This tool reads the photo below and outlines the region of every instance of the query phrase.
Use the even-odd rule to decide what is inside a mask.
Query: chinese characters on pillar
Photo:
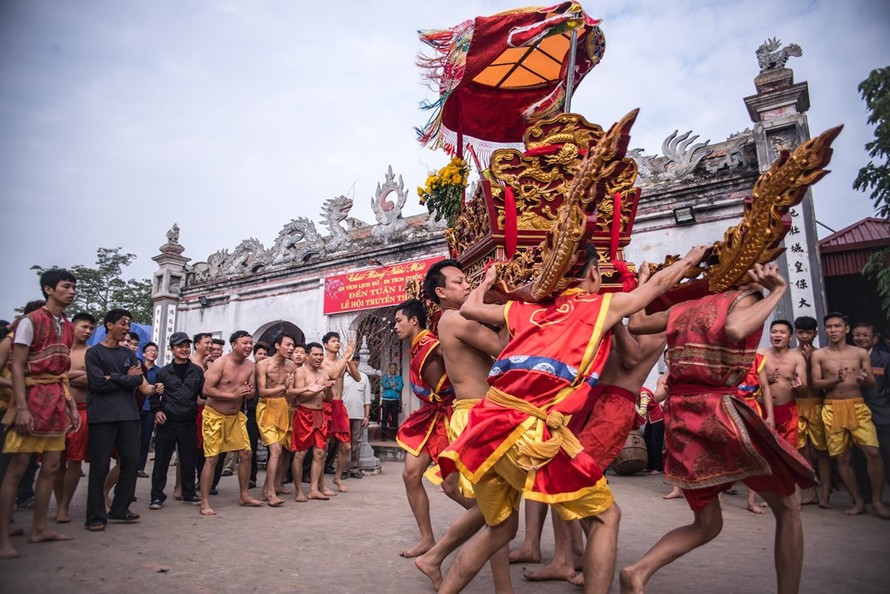
[[[811,272],[807,232],[807,228],[803,219],[801,206],[790,209],[791,225],[784,241],[786,249],[786,258],[788,262],[788,274],[789,292],[791,297],[793,317],[806,316],[816,317],[815,301],[813,290],[814,283]]]

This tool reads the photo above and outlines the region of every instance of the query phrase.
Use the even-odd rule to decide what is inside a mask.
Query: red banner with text
[[[413,280],[421,283],[426,272],[432,264],[444,259],[444,255],[431,258],[342,274],[325,278],[324,314],[329,315],[352,311],[397,305],[407,299],[406,290],[406,281]]]

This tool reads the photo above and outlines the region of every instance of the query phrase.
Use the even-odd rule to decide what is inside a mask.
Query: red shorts
[[[69,461],[85,461],[89,462],[88,449],[88,444],[89,430],[87,420],[86,403],[78,403],[77,407],[80,417],[80,426],[77,431],[66,434],[66,459]]]
[[[331,405],[330,422],[330,435],[343,443],[351,443],[351,433],[348,413],[342,400],[334,400],[329,404]]]
[[[797,448],[798,430],[798,426],[799,418],[796,401],[792,400],[791,402],[780,405],[774,405],[773,409],[776,433],[793,447]]]
[[[622,450],[634,425],[636,417],[636,403],[638,396],[623,388],[609,385],[597,385],[591,394],[592,406],[586,417],[583,410],[573,416],[568,426],[575,434],[587,453],[596,461],[601,470],[605,470]]]
[[[327,418],[322,409],[313,409],[302,406],[297,406],[294,411],[292,441],[292,450],[303,453],[313,447],[322,449],[326,448],[328,437],[328,423]]]

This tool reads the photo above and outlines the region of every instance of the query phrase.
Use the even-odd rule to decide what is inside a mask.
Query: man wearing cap
[[[156,510],[161,508],[166,499],[164,492],[170,462],[175,448],[179,448],[179,464],[177,468],[182,478],[182,499],[187,503],[200,504],[200,498],[196,493],[192,472],[195,465],[197,442],[195,426],[198,409],[197,401],[203,391],[204,381],[203,370],[189,359],[192,342],[187,334],[177,331],[171,337],[169,343],[173,356],[172,362],[158,370],[155,381],[164,385],[165,390],[162,396],[156,394],[151,396],[150,404],[156,427],[155,462],[153,470],[150,509]]]
[[[369,377],[358,369],[361,362],[360,354],[356,353],[352,356],[349,366],[349,372],[344,377],[342,400],[348,414],[351,438],[351,454],[349,466],[349,475],[353,478],[362,478],[363,474],[359,468],[361,443],[364,430],[368,425],[371,405],[371,394]],[[353,371],[361,377],[359,381],[353,380]]]

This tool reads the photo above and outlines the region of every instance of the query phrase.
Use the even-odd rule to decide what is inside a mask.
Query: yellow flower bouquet
[[[453,226],[462,209],[465,189],[467,185],[469,173],[469,166],[465,160],[455,157],[444,167],[428,176],[424,186],[416,188],[421,204],[426,205],[430,213],[434,215],[436,222],[444,217],[448,226]]]

